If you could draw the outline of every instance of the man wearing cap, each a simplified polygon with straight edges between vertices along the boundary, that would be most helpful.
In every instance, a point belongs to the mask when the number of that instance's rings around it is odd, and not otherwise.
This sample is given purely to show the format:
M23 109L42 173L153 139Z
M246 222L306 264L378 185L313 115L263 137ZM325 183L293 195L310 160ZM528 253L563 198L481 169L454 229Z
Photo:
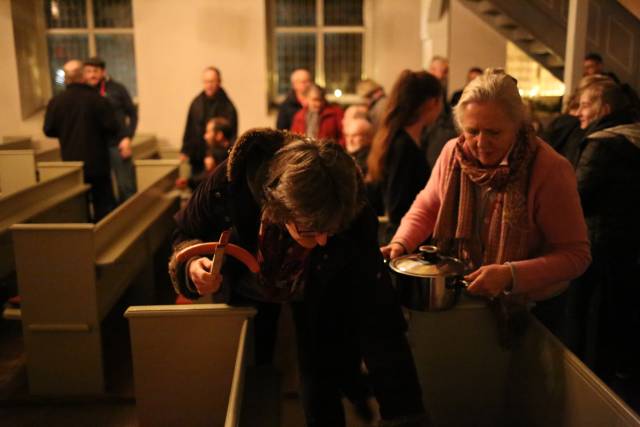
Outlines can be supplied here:
M119 202L123 202L136 193L136 183L135 172L131 156L131 143L136 130L138 119L137 111L125 86L114 80L107 74L105 61L97 57L91 57L84 62L84 78L87 84L98 89L101 95L107 99L113 107L121 127L119 134L110 142L110 156L111 166L116 178Z

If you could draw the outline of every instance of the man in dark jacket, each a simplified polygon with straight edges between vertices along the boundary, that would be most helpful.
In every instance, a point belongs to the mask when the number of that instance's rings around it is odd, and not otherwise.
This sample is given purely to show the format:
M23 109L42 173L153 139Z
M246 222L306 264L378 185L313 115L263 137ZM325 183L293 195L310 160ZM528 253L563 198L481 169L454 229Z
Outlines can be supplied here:
M279 105L276 127L277 129L286 130L290 130L293 120L294 115L303 108L305 101L305 92L312 82L311 75L307 69L296 69L291 74L291 90L283 102Z
M184 133L181 151L181 160L190 162L193 177L200 174L204 171L204 159L206 155L206 144L204 137L207 122L214 117L223 117L229 121L232 131L231 143L236 139L238 122L236 108L221 86L221 73L216 67L207 67L203 73L203 90L192 102L190 106Z
M94 210L94 221L97 222L116 206L111 181L108 145L120 129L113 107L93 88L83 83L82 64L79 60L71 60L64 65L66 90L52 99L47 106L43 129L46 136L59 138L63 161L84 161L84 180L91 185L90 194Z
M110 142L109 146L111 166L116 178L119 203L123 202L136 193L136 181L134 165L131 158L132 154L131 146L138 122L137 110L125 86L114 80L107 74L105 62L101 58L93 57L85 61L83 69L85 82L89 85L97 88L100 94L108 100L114 109L118 121L120 125L120 132Z
M222 289L216 294L231 304L257 304L260 317L260 303L290 302L294 316L304 408L308 426L344 426L344 415L340 398L343 393L351 399L365 399L366 395L358 379L360 360L364 358L383 420L413 421L412 427L426 425L421 393L410 349L405 336L406 325L377 244L377 219L364 196L364 185L353 161L338 144L320 142L277 131L264 129L246 132L235 145L228 159L204 182L198 187L185 210L177 215L176 251L169 267L177 291L191 299L215 291L209 284L221 282L220 276L213 278L209 272L211 260L205 257L177 262L175 255L179 250L197 242L217 240L221 231L231 228L231 241L256 255L260 268L259 274L252 274L244 265L232 258L227 259L222 270ZM256 339L260 338L260 323L256 320Z
M578 118L586 136L582 143L576 171L578 189L590 237L593 262L585 274L571 286L570 310L573 327L569 345L605 382L618 384L625 379L630 380L632 375L640 376L640 342L637 338L637 332L640 327L640 316L637 305L640 295L638 284L638 263L640 252L640 222L637 217L637 209L640 204L640 126L629 105L629 101L620 85L606 77L593 83L581 93Z

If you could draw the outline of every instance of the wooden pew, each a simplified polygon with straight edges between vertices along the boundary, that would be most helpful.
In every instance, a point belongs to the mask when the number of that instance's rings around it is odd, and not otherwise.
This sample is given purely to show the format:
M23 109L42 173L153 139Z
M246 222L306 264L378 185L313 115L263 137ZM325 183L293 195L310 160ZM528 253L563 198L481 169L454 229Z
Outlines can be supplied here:
M57 162L55 163L40 163L38 167L41 178L40 182L11 194L0 196L0 277L5 277L15 270L13 246L11 240L10 226L17 223L58 222L86 222L88 218L86 196L89 186L83 182L82 162Z
M101 322L122 294L135 279L148 289L153 287L152 263L154 253L166 241L173 229L173 216L178 208L178 198L173 189L178 167L177 161L170 165L166 165L164 173L151 185L136 194L96 224L85 223L63 224L17 224L12 226L18 284L20 288L23 331L27 356L27 370L31 394L39 395L82 395L104 393L104 385ZM140 167L137 172L144 178L147 171Z
M531 315L527 315L526 332L510 349L500 348L495 320L483 301L465 298L452 310L432 313L410 312L409 337L423 388L426 407L430 410L433 425L460 426L560 426L565 427L640 426L640 418L594 374Z
M26 136L3 136L0 142L0 150L8 150L17 149L21 150L28 149L32 149L32 141L30 137Z
M210 427L215 426L234 427L238 426L247 354L247 333L249 319L255 315L255 310L248 308L232 307L222 304L200 304L202 305L130 307L125 313L130 325L138 418L139 426L171 426Z
M31 149L10 149L8 150L0 150L0 195L4 196L36 184L37 180L36 171L36 163L34 157L34 151Z

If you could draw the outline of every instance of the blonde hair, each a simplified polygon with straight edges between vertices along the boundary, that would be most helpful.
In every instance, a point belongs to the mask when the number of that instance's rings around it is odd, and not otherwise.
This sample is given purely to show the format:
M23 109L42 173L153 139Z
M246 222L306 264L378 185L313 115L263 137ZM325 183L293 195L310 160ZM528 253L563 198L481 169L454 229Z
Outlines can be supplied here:
M476 102L495 102L502 106L505 112L516 122L523 126L529 123L529 119L524 104L518 90L517 84L517 80L508 74L501 68L487 68L482 74L467 84L460 99L458 104L454 107L454 113L458 127L462 129L462 123L465 108L468 104Z

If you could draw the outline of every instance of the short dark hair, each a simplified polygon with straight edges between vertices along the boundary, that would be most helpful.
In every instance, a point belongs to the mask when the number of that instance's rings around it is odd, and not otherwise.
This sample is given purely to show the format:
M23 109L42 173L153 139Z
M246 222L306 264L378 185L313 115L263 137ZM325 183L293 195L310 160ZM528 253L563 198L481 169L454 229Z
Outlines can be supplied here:
M204 72L209 71L214 71L217 75L218 79L220 80L222 79L221 72L218 67L213 66L209 66L204 69Z
M310 95L309 94L314 91L317 91L324 100L326 96L326 92L325 89L321 86L314 83L311 83L303 93L305 97Z
M592 52L587 54L584 59L585 61L587 60L591 60L599 63L603 63L603 59L601 55L597 53Z
M93 56L85 60L83 64L85 66L92 66L104 69L106 68L106 65L105 61L101 58L97 56Z
M212 117L206 124L213 122L213 126L214 132L218 131L222 132L226 140L230 141L233 135L232 127L228 119L221 117Z
M468 73L475 72L473 73L483 74L483 69L482 69L479 67L471 67L468 71Z
M318 140L310 138L300 138L292 140L277 151L269 166L264 192L263 219L275 223L292 222L307 229L322 232L337 232L346 228L356 216L360 208L360 176L354 161L339 144L329 141Z

